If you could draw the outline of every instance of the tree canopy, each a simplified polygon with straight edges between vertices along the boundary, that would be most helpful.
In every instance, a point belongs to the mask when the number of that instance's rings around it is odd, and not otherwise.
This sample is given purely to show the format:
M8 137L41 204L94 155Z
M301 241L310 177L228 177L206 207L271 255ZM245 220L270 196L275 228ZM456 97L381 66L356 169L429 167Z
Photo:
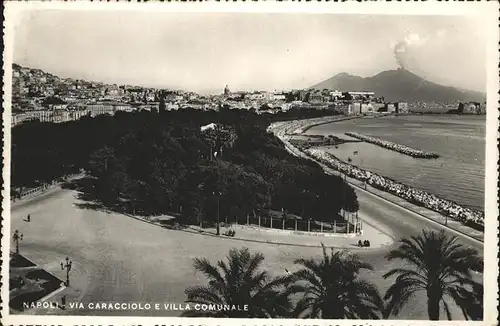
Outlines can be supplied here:
M120 112L112 116L85 117L77 121L58 124L30 122L12 128L12 184L14 188L34 186L83 169L95 180L94 195L106 205L115 206L119 203L128 203L127 207L148 215L182 211L186 221L213 221L219 199L221 218L254 214L263 209L286 210L291 213L305 215L309 218L331 222L342 208L353 213L359 208L354 190L339 177L326 175L318 164L290 155L278 138L266 131L271 121L296 118L295 113L274 115L260 115L250 112L223 109L219 112L186 109L177 111L165 111L160 114L146 111L130 113ZM218 127L203 133L200 127L214 122ZM219 151L219 155L215 158L211 151Z

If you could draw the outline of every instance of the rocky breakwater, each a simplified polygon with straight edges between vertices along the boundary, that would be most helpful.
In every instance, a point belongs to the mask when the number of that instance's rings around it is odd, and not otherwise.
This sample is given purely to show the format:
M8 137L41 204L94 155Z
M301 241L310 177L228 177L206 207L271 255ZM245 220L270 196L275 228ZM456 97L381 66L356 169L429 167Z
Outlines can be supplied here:
M430 152L423 150L416 149L403 145L391 142L376 138L364 135L357 133L347 132L346 135L369 143L391 150L416 158L432 159L440 157L437 153Z
M412 203L432 210L460 221L466 225L478 230L484 230L484 212L471 209L460 205L454 202L436 196L421 190L414 189L409 186L371 172L363 170L357 167L340 160L333 155L316 148L307 149L299 148L300 151L325 165L350 177L365 182L370 185L381 190L391 193Z

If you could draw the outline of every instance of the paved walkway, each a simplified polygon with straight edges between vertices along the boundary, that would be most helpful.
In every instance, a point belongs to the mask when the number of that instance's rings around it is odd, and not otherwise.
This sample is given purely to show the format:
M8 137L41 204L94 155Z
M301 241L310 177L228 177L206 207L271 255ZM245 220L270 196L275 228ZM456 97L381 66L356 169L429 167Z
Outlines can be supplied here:
M194 233L204 236L218 237L222 239L240 240L249 242L302 247L315 247L320 248L322 244L328 247L340 249L357 249L364 250L377 249L389 246L393 243L393 236L373 226L367 216L361 215L359 219L363 221L363 234L347 236L343 235L333 236L327 236L308 234L295 234L290 231L265 228L259 228L255 226L239 225L234 224L229 227L220 227L221 236L216 236L216 228L201 228L198 226L190 226L178 229L180 231ZM151 219L128 215L131 217L161 227L165 227L160 220L171 220L171 216L156 217ZM357 244L359 240L370 240L370 248L359 248ZM231 229L236 232L235 237L229 237L221 235Z

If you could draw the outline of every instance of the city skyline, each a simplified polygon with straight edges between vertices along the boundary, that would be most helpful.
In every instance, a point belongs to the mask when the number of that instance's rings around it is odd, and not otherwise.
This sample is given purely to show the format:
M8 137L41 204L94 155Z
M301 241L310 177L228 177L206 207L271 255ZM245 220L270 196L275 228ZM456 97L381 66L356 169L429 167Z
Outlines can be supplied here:
M226 84L233 90L272 90L307 88L338 73L344 72L365 77L387 70L396 69L403 59L405 68L433 82L472 90L485 91L486 77L484 62L486 43L485 25L473 17L402 16L289 14L179 13L141 13L116 12L111 15L105 12L35 11L24 13L18 22L15 41L14 62L28 67L41 69L59 76L101 82L188 90L200 93L220 93Z

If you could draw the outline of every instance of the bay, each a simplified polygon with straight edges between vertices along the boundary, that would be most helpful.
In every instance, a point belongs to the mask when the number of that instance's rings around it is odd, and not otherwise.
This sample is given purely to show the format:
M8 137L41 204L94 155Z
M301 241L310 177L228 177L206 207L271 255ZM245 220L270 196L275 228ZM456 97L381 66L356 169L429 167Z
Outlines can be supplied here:
M350 158L351 164L407 184L412 187L426 191L475 209L484 210L485 168L485 146L486 116L430 115L410 115L408 116L354 119L317 126L308 130L305 134L328 135L332 134L344 138L350 138L343 134L349 132L355 132L415 148L437 153L441 156L436 159L418 159L371 144L363 142L343 144L337 147L324 147L323 149L346 161Z

